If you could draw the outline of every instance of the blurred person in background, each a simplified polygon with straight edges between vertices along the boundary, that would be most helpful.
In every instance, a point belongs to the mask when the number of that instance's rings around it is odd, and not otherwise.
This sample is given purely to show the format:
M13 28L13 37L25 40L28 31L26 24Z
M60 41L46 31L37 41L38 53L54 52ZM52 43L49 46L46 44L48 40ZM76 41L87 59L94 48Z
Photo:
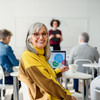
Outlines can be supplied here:
M53 29L49 30L49 34L50 46L53 47L53 50L61 50L60 44L63 39L62 36L62 32L58 29L56 28L60 26L60 21L56 19L53 19L50 24L52 28Z
M12 34L9 30L5 29L1 29L3 30L0 30L0 64L2 67L5 74L5 84L13 84L13 77L11 76L10 75L11 72L13 72L13 68L14 66L18 66L19 65L19 61L14 54L12 49L10 45L9 47L9 44ZM2 81L3 80L0 80L0 84Z
M0 64L3 69L5 77L5 84L7 84L12 85L13 83L13 77L11 76L10 75L11 72L13 72L13 68L14 66L18 66L19 64L19 60L18 60L13 52L12 47L11 49L11 45L10 47L9 44L12 34L9 30L5 29L1 29L3 30L0 30ZM0 81L0 84L2 84L2 78ZM13 96L12 94L11 100L13 100ZM20 87L20 81L19 83L19 89ZM5 93L4 94L5 96Z
M74 64L76 60L81 59L87 59L92 61L92 62L96 61L98 64L99 54L96 48L95 50L95 47L93 47L88 44L89 38L89 37L88 33L84 32L83 33L79 35L79 45L73 48L72 49L70 52L69 59L68 60L68 64ZM77 93L78 91L78 79L74 79L74 88ZM81 68L77 71L82 72L86 73L87 68L83 67ZM95 69L95 75L94 76L96 77L97 72Z

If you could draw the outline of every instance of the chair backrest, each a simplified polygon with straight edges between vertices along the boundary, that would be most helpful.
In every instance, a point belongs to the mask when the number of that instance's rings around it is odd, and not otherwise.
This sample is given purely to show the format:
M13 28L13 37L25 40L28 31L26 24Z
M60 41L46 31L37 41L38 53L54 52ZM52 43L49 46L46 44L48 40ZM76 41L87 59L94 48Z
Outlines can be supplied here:
M5 77L3 69L1 65L0 66L0 79L4 80L2 81L3 87L5 84Z
M91 72L90 68L85 67L81 64L92 63L92 61L88 59L77 59L76 61L75 59L75 64L79 65L78 66L77 71L87 73L90 73ZM88 71L89 72L87 72L87 71Z
M23 100L30 100L29 93L28 92L28 88L26 84L22 82L21 83L23 91Z
M100 87L96 87L95 90L96 92L100 93Z

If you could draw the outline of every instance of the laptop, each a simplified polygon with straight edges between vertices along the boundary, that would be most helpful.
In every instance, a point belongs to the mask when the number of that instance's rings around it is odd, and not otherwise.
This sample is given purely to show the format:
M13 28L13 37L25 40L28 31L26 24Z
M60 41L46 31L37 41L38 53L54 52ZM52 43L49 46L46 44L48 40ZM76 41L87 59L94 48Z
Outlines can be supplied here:
M55 69L56 68L60 68L66 65L66 51L51 51L51 56L49 60L50 61L48 61L51 66L51 67Z

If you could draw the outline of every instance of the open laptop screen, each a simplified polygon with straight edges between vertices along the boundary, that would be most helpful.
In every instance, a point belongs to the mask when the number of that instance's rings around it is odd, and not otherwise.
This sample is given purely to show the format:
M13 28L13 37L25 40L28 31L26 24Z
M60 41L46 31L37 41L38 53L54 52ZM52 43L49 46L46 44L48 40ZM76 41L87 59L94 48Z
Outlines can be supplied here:
M49 60L49 64L53 67L51 68L60 68L66 65L66 51L51 51L51 56Z

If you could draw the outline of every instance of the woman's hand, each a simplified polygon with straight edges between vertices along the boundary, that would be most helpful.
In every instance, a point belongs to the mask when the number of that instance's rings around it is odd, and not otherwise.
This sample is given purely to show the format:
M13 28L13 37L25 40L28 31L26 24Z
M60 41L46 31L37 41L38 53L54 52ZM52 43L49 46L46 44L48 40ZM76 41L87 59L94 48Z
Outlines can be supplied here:
M63 39L61 35L60 34L56 34L56 38L60 38L60 42L64 40Z
M49 40L53 38L55 36L51 34L49 37Z
M61 35L60 34L56 34L56 38L61 38Z
M73 96L72 95L71 100L78 100Z
M60 68L62 73L63 72L64 72L69 70L70 69L66 66Z

